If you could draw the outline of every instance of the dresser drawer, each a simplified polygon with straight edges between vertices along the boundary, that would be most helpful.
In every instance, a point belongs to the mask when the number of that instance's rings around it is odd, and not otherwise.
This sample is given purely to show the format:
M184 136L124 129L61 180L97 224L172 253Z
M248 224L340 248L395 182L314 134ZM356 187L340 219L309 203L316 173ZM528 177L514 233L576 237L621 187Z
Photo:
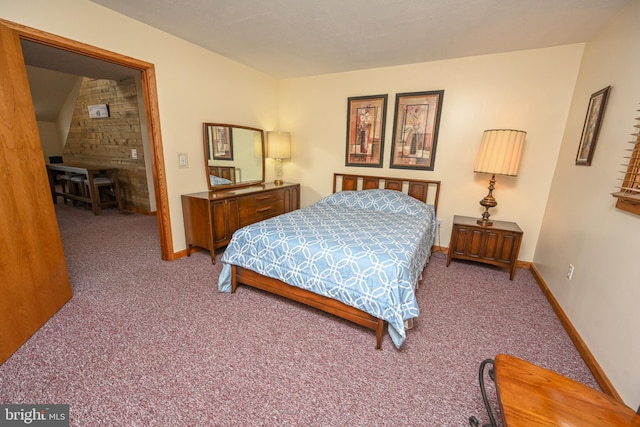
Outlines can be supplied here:
M241 197L238 204L239 214L239 219L240 227L278 215L285 213L285 200L283 191L272 191L263 193Z
M182 195L183 215L188 257L194 247L209 249L212 261L215 265L215 250L228 244L232 237L233 233L241 227L278 215L299 209L300 184L287 183L277 186L271 183L266 183L253 186L234 188L227 190L204 192Z

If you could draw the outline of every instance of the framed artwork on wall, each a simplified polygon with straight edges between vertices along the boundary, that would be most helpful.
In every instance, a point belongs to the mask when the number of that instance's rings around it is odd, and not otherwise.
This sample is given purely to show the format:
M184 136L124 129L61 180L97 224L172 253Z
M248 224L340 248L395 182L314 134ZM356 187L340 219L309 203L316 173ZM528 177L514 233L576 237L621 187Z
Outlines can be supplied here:
M346 155L345 166L382 167L383 160L387 94L370 96L348 97Z
M92 118L106 118L110 117L109 108L108 104L96 104L94 105L89 105L88 108L89 117Z
M233 136L229 126L211 126L209 135L213 152L212 160L233 160Z
M580 142L576 159L576 165L585 165L590 166L592 161L594 152L603 118L609 93L611 87L609 86L591 95L583 128Z
M431 91L396 94L393 136L391 153L390 168L398 168L424 170L433 170L434 168L439 126L444 90Z

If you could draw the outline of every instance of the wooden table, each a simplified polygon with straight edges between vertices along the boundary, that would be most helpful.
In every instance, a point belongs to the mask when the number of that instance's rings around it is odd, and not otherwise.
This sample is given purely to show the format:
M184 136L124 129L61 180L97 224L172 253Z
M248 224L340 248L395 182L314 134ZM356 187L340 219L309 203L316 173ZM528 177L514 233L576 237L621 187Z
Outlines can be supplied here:
M46 164L47 168L52 196L54 203L57 203L57 197L61 196L68 199L79 201L90 204L95 215L99 215L101 208L101 204L98 193L94 184L94 180L97 175L105 175L110 177L113 183L116 201L115 203L120 211L122 206L118 176L118 168L91 165L71 164ZM55 186L56 182L56 175L60 173L78 175L82 175L88 180L88 194L78 194L67 191L57 191Z
M508 427L553 426L600 427L604 426L613 427L617 426L634 427L640 426L640 416L632 409L608 395L556 373L512 356L501 354L495 358L495 383L504 423Z

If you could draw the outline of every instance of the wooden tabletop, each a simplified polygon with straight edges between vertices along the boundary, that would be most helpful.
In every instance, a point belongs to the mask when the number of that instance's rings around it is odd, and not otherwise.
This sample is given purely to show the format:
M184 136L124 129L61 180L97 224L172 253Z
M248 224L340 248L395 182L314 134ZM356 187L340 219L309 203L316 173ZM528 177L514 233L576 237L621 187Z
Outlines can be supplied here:
M116 167L108 166L87 165L74 163L70 164L55 163L53 164L46 164L47 169L52 170L64 172L85 173L97 173L103 171L113 171L118 169Z
M635 411L610 396L554 372L509 355L501 354L495 358L495 381L505 426L511 427L552 426L570 427L611 426L640 427L640 416Z

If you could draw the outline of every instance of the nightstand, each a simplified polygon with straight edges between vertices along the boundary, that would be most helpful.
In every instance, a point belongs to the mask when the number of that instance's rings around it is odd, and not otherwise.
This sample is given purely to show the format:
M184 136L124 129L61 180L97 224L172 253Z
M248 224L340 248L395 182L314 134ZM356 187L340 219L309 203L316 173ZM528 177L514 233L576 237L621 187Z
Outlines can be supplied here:
M452 259L469 260L505 268L510 268L510 278L512 281L515 273L517 259L521 243L523 232L517 224L513 222L493 220L493 226L478 225L477 218L455 215L454 218L447 260L447 268Z

